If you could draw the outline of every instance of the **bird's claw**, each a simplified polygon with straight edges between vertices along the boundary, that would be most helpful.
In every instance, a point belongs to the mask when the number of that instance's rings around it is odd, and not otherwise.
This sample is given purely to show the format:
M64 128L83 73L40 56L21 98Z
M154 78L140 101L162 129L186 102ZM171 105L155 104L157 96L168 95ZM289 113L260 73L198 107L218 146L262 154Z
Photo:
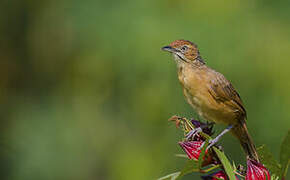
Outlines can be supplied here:
M229 126L218 135L218 136L211 140L209 140L209 145L207 146L207 150L211 147L218 142L221 137L233 128L233 126L231 125ZM205 142L200 146L200 149L204 146Z
M211 141L210 139L208 146L206 147L206 151L207 150L213 146L214 145L216 145L214 144L218 142L218 139L212 139ZM201 150L204 146L206 142L204 141L198 149Z
M207 146L207 150L218 142L218 139L216 138L214 139L213 139L209 141L209 145Z
M197 127L199 128L196 128L190 131L186 134L186 140L188 140L193 137L197 134L201 132L202 132L202 128L201 127Z

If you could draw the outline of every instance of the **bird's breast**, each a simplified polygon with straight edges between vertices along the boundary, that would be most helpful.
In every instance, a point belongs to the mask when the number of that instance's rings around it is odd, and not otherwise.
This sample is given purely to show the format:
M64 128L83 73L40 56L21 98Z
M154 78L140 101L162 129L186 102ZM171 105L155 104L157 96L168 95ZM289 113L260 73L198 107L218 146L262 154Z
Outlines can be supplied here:
M208 90L208 83L210 83L209 74L208 76L207 72L199 69L187 68L182 68L184 69L179 69L178 76L180 82L183 88L183 92L186 100L193 108L199 116L207 120L217 122L228 123L228 121L232 121L234 114L232 111L229 111L225 104L217 102L215 99L213 99Z
M201 117L202 115L202 109L204 105L204 92L207 92L202 75L200 71L190 68L181 68L180 70L179 68L178 77L180 82L183 88L183 92L185 97L187 101L197 112Z

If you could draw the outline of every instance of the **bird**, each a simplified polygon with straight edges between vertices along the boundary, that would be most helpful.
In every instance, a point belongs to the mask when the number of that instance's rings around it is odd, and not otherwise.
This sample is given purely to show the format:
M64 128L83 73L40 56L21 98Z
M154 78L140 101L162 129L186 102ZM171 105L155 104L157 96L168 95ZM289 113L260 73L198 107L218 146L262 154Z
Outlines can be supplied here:
M258 154L254 143L248 131L246 123L247 116L246 111L240 96L233 86L230 81L226 79L224 75L207 66L204 60L201 56L197 45L187 40L175 40L167 46L160 48L164 51L170 52L173 56L174 61L176 62L178 79L182 87L184 96L186 100L201 118L212 122L227 125L226 129L210 142L210 147L219 140L222 135L229 131L238 139L247 156L247 157L259 162Z

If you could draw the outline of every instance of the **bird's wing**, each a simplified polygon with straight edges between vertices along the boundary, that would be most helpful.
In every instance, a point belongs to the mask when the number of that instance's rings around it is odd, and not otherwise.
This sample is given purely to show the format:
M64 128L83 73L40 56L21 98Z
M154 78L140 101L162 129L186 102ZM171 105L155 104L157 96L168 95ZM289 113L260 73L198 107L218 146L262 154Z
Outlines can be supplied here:
M232 85L221 73L215 72L214 71L215 74L211 80L211 82L209 84L208 90L211 95L217 102L222 103L223 103L234 110L233 111L237 114L238 118L246 118L246 111L244 107L241 99L239 95Z

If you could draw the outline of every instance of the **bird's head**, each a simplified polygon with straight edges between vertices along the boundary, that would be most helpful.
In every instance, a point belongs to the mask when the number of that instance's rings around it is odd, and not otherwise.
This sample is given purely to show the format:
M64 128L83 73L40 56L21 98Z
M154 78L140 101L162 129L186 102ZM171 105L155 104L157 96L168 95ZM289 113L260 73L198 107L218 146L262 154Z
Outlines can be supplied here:
M193 43L189 41L185 40L176 40L169 45L162 48L162 50L172 53L175 59L178 64L183 62L190 63L200 63L204 64L204 63L201 58L197 47L198 46Z

